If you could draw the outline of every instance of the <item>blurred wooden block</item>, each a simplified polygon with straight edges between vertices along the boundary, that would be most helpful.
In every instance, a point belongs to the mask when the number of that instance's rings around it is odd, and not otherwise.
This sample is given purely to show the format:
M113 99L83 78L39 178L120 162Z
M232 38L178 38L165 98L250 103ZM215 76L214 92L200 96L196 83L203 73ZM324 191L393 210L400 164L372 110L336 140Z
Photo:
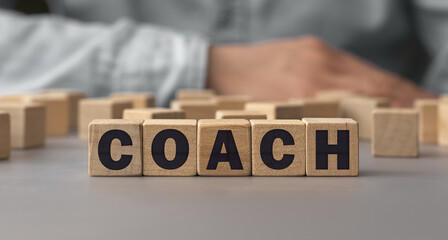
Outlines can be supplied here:
M214 119L215 117L215 113L217 108L217 104L211 101L205 100L175 100L171 101L171 109L185 112L185 118L188 119L197 119L195 120L204 119Z
M389 103L388 99L380 98L355 97L351 98L343 99L341 103L341 108L342 116L346 118L351 118L358 122L359 126L359 139L371 139L372 133L372 112L374 109L381 108L389 107Z
M143 175L152 176L195 176L197 172L197 145L196 141L197 131L197 120L163 120L146 120L143 125Z
M3 103L18 103L25 102L29 96L34 95L30 93L24 93L22 94L12 94L2 95L0 98L0 102Z
M244 119L248 120L255 119L267 119L267 118L266 114L257 112L241 110L220 110L216 112L216 119Z
M89 126L89 176L142 176L142 128L143 120L104 119L98 119L91 122Z
M45 145L46 131L46 112L45 106L39 104L27 103L0 103L0 111L4 111L9 113L11 121L11 146L14 148L26 148L39 147Z
M149 93L113 93L108 96L112 99L119 100L131 101L133 105L133 108L151 108L155 107L155 98L153 94Z
M251 174L251 157L250 134L250 125L249 121L241 119L236 119L232 120L226 119L220 120L199 120L198 125L198 160L198 174L205 176L247 176Z
M245 104L251 100L251 96L239 95L230 95L226 96L217 96L212 99L217 103L217 110L244 110L245 106Z
M69 102L67 96L62 96L47 94L34 94L26 97L24 103L35 103L39 104L44 105L46 109L45 114L46 112L46 127L45 127L47 135L55 136L67 135L70 129L69 122Z
M418 122L419 126L419 141L423 143L437 143L438 139L437 115L438 107L439 100L435 99L417 99L415 102L415 106L419 113L419 118Z
M9 114L5 112L0 112L0 159L5 159L10 157L11 151L11 135L10 118Z
M290 103L300 104L301 108L301 112L300 117L303 118L338 118L341 116L339 107L339 103L337 100L319 99L290 99Z
M251 120L252 163L252 175L257 176L305 176L305 160L306 148L305 135L306 131L305 124L299 120Z
M359 162L358 129L358 124L353 119L339 118L305 118L301 120L306 124L306 176L358 176Z
M301 107L299 104L279 102L250 102L245 104L245 111L253 111L263 113L267 115L267 119L271 120L276 119L300 119Z
M372 149L372 153L374 156L397 157L418 157L418 112L414 109L377 109L373 111L373 128Z
M315 97L316 99L331 100L335 100L339 102L340 101L347 98L356 97L360 97L360 95L359 95L353 91L349 90L337 89L331 89L329 90L322 90L317 93Z
M448 146L448 101L441 101L439 102L438 111L438 144L441 145Z
M179 100L211 100L215 95L214 91L210 89L181 89L176 92L176 98Z
M162 108L139 108L137 109L126 109L123 114L123 119L185 119L185 112L179 110L175 110Z
M49 90L45 90L41 93L52 95L64 97L68 99L69 122L69 126L75 128L77 127L78 121L78 109L79 101L82 99L86 98L86 94L84 92L72 90L56 89L51 89Z
M120 101L116 100L106 99L96 98L98 99L84 99L79 102L79 116L78 133L80 138L87 140L88 138L88 127L90 122L96 119L121 119L123 115L123 111L128 108L132 108L132 103L129 101Z

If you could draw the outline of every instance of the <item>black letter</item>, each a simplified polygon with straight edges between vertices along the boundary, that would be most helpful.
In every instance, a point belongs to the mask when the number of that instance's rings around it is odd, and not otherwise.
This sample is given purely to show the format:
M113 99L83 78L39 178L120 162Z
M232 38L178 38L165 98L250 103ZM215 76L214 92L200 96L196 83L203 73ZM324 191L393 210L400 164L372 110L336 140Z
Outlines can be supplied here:
M337 137L338 145L328 145L328 130L316 130L316 169L328 169L328 154L337 154L337 169L349 169L349 154L350 150L349 137L349 130L337 130Z
M295 145L294 140L292 136L288 131L280 129L275 129L271 130L264 135L260 145L260 150L261 158L265 165L270 168L278 170L287 168L293 162L294 158L294 154L284 154L282 159L276 160L273 155L273 143L276 138L282 139L284 145Z
M187 139L183 133L177 130L173 129L167 129L158 133L154 138L152 145L152 155L155 162L159 167L170 170L179 168L185 163L188 158L189 152L189 144ZM171 161L167 160L165 153L165 145L168 138L172 138L175 142L176 146L176 151L175 158Z
M219 162L229 162L231 170L242 170L243 168L232 132L233 131L227 130L219 130L217 134L213 148L210 157L207 167L208 170L216 170L217 166ZM222 154L221 151L223 145L225 146L226 152L225 154Z
M111 156L111 144L114 139L120 139L122 146L132 146L132 140L130 136L125 132L121 130L111 130L103 134L100 140L98 146L98 153L100 161L106 168L113 170L120 170L126 168L130 164L132 159L132 155L122 155L119 161L114 161Z

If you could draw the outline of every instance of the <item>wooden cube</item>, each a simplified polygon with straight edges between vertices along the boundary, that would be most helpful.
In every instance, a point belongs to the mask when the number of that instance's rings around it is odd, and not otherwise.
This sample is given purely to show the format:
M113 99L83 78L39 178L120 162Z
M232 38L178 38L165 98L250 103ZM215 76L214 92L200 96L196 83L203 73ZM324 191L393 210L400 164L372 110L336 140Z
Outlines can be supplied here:
M56 89L51 89L49 90L45 90L41 93L52 95L65 97L68 99L69 117L69 126L73 128L76 128L78 123L78 109L79 101L82 99L86 98L86 94L84 92L72 90Z
M251 100L251 96L241 95L220 95L222 96L217 96L212 99L217 103L217 110L244 110L245 106L245 104Z
M10 121L10 117L8 113L4 112L0 112L0 159L5 159L10 157L11 151L11 134Z
M25 93L23 94L16 94L6 95L2 96L1 101L3 103L35 103L40 104L45 106L46 110L46 135L67 135L69 131L69 101L67 96L41 93L37 94Z
M206 100L173 100L175 101L171 101L171 109L179 111L184 111L185 113L185 118L188 119L197 119L195 120L204 119L214 119L215 117L215 113L217 109L217 105L215 102Z
M238 110L220 110L216 112L216 119L244 119L248 120L253 119L267 119L267 118L266 114L252 111Z
M106 120L97 119L91 122L89 126L89 176L142 176L142 128L143 120L104 119Z
M11 121L11 146L14 148L26 148L39 147L45 145L46 131L46 112L45 106L39 104L27 103L0 103L0 111L4 111L9 113Z
M252 175L257 176L301 176L305 175L305 165L306 147L305 136L306 131L305 124L299 120L251 120L252 164Z
M418 112L414 109L377 109L373 111L373 128L372 149L372 153L374 156L397 157L418 157Z
M175 110L162 108L140 108L136 109L128 109L124 110L123 117L123 119L185 119L185 112L179 110Z
M301 108L301 112L300 117L303 118L337 118L341 117L339 106L339 102L337 100L319 99L290 99L290 103L300 104Z
M122 101L107 99L84 99L80 101L79 106L79 117L78 132L81 139L87 140L88 136L88 127L90 122L96 119L121 119L123 116L123 111L128 108L132 108L132 103L129 101Z
M33 94L35 95L30 95L26 98L25 103L35 103L39 104L44 105L46 109L45 114L46 112L46 134L53 136L67 135L70 129L69 122L69 104L68 97L64 96L41 94Z
M176 98L179 100L211 100L215 95L214 91L210 89L181 89L176 92Z
M423 143L437 143L438 139L437 115L438 107L439 100L435 99L419 99L415 101L415 106L419 113L419 118L418 122L419 126L419 141Z
M196 120L155 120L146 120L143 125L143 175L150 176L195 176L197 172L197 122Z
M266 114L267 115L267 119L271 120L276 119L300 119L301 107L299 104L279 102L250 102L245 104L245 111L254 111Z
M330 89L328 90L322 90L317 93L315 97L318 99L329 100L335 100L339 102L344 99L358 96L359 98L359 95L353 91L349 90L339 89Z
M250 124L248 120L238 119L230 120L226 118L221 120L199 120L198 127L198 174L204 176L247 176L251 174L251 156L250 133Z
M358 134L358 126L357 122L351 119L343 118L305 118L301 120L306 124L306 176L357 176L359 169L359 157Z
M120 100L131 101L133 105L133 108L151 108L155 107L155 98L153 94L149 93L112 93L110 96L111 99Z
M389 103L388 99L380 98L355 97L351 98L343 99L341 103L341 110L343 118L351 118L358 122L359 126L359 138L368 140L371 139L372 133L372 112L374 109L381 108L389 107Z
M3 103L18 103L25 102L29 96L34 95L31 93L21 93L17 94L8 94L0 96L0 102Z
M441 101L439 102L438 111L438 144L441 145L448 146L448 101Z

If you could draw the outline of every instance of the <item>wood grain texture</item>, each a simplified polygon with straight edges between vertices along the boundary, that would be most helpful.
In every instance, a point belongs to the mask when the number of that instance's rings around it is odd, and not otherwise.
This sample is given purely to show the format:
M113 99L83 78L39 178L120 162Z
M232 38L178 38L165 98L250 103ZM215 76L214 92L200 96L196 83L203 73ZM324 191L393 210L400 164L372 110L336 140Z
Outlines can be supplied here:
M125 109L132 108L132 103L129 101L123 101L107 99L97 98L90 99L82 99L79 103L79 111L78 122L79 120L78 129L78 134L81 139L88 140L88 127L91 121L98 119L121 119L123 115L123 112Z
M251 120L252 165L252 175L257 176L304 176L305 174L306 147L305 136L306 131L305 124L299 120ZM284 141L279 138L275 139L272 145L272 148L261 150L261 142L268 132L279 131L279 130L288 132L294 141L293 145L284 145ZM272 156L276 162L282 160L285 154L295 155L290 165L285 165L280 168L272 168L265 164L262 158L262 154Z
M131 101L133 106L133 108L151 108L155 107L155 96L151 93L128 93L124 92L122 93L113 93L108 96L112 99L117 100Z
M438 107L438 144L441 145L448 146L448 101L440 101Z
M0 103L0 111L4 111L10 114L11 124L11 144L12 148L27 148L40 147L45 145L46 131L46 120L45 106L40 104L26 103Z
M217 109L217 104L214 102L210 100L175 100L171 101L171 109L185 112L185 118L188 119L197 119L195 120L204 119L214 119L215 117L215 113Z
M250 102L245 104L245 111L254 111L266 114L267 115L267 119L271 120L278 119L300 119L301 107L299 104L280 102Z
M374 156L397 157L418 157L418 111L414 109L377 109L373 111L373 128L372 149L372 153Z
M352 119L342 118L305 118L301 120L306 124L306 176L358 176L359 168L359 151L358 126L357 122ZM316 164L317 147L316 138L317 130L326 130L328 134L328 145L335 145L342 144L338 138L338 130L349 130L349 169L338 169L337 164L337 154L328 154L328 165L327 169L317 169Z
M55 136L67 135L70 129L69 120L69 100L67 96L60 95L44 94L35 94L27 96L25 102L28 103L35 103L39 104L44 105L46 109L45 114L46 112L46 134L52 136L57 135Z
M150 176L195 176L197 173L197 120L167 120L146 120L143 124L143 175ZM164 144L164 155L167 161L173 161L177 154L179 159L183 159L185 156L185 162L181 165L173 169L168 169L163 167L163 163L159 164L154 160L153 147L155 137L164 130L174 130L182 133L187 141L188 146L182 145L184 142L180 141L176 143L173 138L168 138ZM188 150L188 154L181 149L184 147Z
M241 95L220 95L222 96L217 96L213 97L213 101L215 101L217 105L217 110L242 110L245 108L245 104L251 100L251 96Z
M9 114L6 112L0 111L0 159L5 159L10 157L11 151L11 135L10 118Z
M111 119L98 119L91 122L89 126L89 176L142 176L142 128L143 120L133 120ZM104 134L111 130L121 130L128 134L132 141L132 145L126 146L122 146L122 142L117 139L113 140L110 147L110 154L113 161L119 161L122 155L131 155L132 157L131 162L125 168L118 170L109 169L100 161L99 154L99 143Z
M267 118L266 114L253 111L239 110L220 110L216 112L216 119L244 119L248 120L255 119L267 119Z
M176 99L181 100L211 100L215 95L214 91L210 89L181 89L176 92Z
M339 107L339 103L337 100L323 99L290 99L289 102L301 105L301 109L300 118L337 118L341 117L340 109Z
M251 156L250 133L250 125L249 121L241 119L235 119L231 120L225 119L220 120L199 120L198 125L198 159L197 157L198 165L198 174L204 176L247 176L251 174ZM237 158L239 157L241 164L241 169L231 169L231 166L229 162L219 162L216 169L207 169L215 142L219 130L228 131L232 133L234 139L226 138L226 140L234 140L238 155L233 151L228 150L224 144L221 149L222 154L228 153L234 157L229 157L230 161L239 162Z
M163 108L138 108L136 109L126 109L123 114L123 119L185 119L185 112L180 110L176 110Z
M382 98L355 97L350 98L346 98L341 101L341 113L344 118L351 118L358 122L359 126L359 138L369 140L372 136L372 119L371 115L373 110L379 108L384 108L389 107L389 100Z
M73 128L76 128L78 123L78 105L80 100L86 98L86 94L84 92L71 90L57 89L49 89L51 90L46 90L42 91L43 94L47 94L52 95L65 97L68 99L69 117L69 126Z
M438 106L439 100L435 99L419 99L415 101L415 106L419 113L419 118L418 122L419 126L419 141L422 143L437 143L438 139L437 114L438 110Z

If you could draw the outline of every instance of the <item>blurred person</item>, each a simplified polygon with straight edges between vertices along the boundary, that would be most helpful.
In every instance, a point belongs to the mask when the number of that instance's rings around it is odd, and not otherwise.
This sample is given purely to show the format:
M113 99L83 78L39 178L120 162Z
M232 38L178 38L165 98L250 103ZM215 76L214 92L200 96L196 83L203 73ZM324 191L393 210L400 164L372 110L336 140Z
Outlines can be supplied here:
M309 97L323 89L349 89L366 95L389 97L395 106L409 106L415 98L435 97L434 93L448 92L447 70L448 54L448 2L432 0L179 0L128 1L124 0L78 0L26 1L0 0L0 74L0 94L29 91L50 88L70 88L84 91L90 96L102 96L119 91L150 91L156 94L159 105L166 106L179 88L212 88L219 94L248 94L257 100L283 100L293 97ZM51 14L26 15L44 12Z

